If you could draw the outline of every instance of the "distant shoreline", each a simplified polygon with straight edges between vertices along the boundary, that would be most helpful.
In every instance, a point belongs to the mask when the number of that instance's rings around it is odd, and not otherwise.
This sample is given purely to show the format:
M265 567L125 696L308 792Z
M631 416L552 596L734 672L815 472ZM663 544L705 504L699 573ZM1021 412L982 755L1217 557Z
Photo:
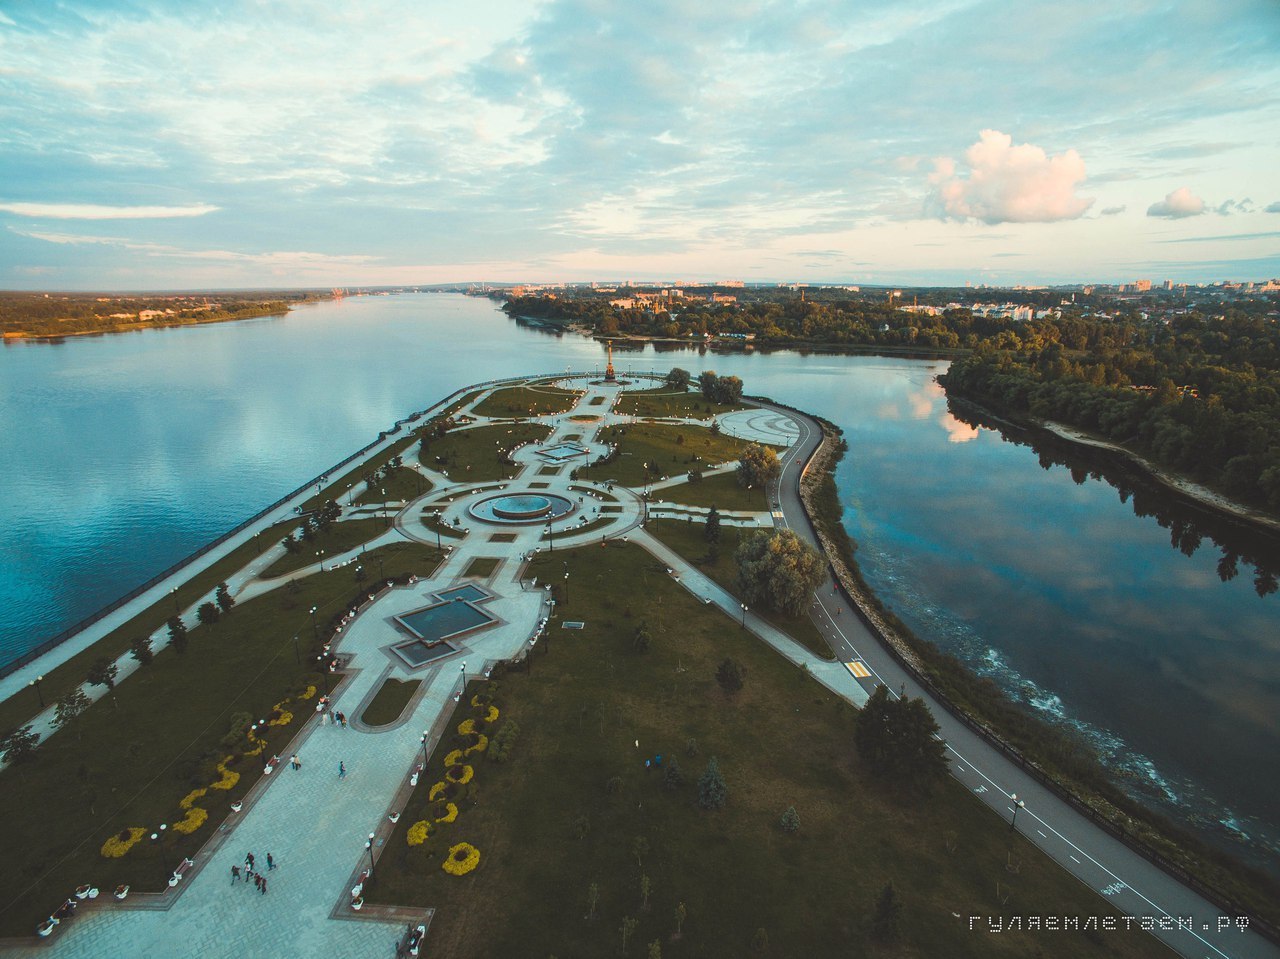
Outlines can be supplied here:
M168 318L163 321L143 321L115 324L97 329L71 331L56 333L40 333L20 331L6 331L0 338L6 343L20 341L49 341L64 340L72 337L97 336L146 330L205 325L272 316L283 316L292 311L292 306L286 305L282 308L276 306L248 310L231 315L205 319L195 318L178 319Z

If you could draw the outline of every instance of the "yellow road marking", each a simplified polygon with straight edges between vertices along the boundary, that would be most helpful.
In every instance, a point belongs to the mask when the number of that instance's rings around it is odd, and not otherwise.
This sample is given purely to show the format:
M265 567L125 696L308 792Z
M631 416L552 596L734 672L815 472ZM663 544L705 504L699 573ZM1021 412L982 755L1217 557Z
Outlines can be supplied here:
M870 678L871 674L865 664L860 661L854 661L845 664L851 673L856 678Z

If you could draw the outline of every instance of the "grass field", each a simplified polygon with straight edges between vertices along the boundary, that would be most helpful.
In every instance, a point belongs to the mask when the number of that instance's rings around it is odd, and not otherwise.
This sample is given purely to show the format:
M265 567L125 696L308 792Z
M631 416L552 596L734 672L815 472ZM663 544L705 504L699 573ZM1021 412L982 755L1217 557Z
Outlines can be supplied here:
M189 836L168 835L163 851L139 846L120 859L103 858L99 850L107 838L127 826L153 827L183 818L178 802L190 791L220 778L213 765L228 752L218 745L237 711L263 717L286 696L321 678L310 672L312 636L310 608L317 605L320 623L342 610L360 592L349 568L306 577L295 589L282 588L243 603L216 625L191 629L189 650L182 656L167 650L66 728L41 745L33 762L0 770L0 854L7 868L0 872L0 936L32 935L37 923L77 885L89 879L106 893L118 883L128 883L138 891L158 891L163 883L161 851L171 865L203 844L228 813L230 802L242 796L261 775L261 760L246 758L229 766L242 777L232 790L210 790L195 803L208 811L208 821ZM370 552L371 562L382 557L387 576L431 573L440 554L414 543ZM268 751L286 754L286 746L315 702L300 706L297 720L267 733Z
M361 721L370 726L387 726L397 721L420 685L420 680L403 681L393 678L388 678L384 682L361 716Z
M418 438L416 434L411 434L397 441L380 454L361 462L330 483L302 504L302 511L306 512L317 509L328 500L338 501L349 495L351 487L361 482L366 475L388 463L395 455L406 456L408 450L417 444Z
M432 484L419 472L405 465L391 472L390 476L381 480L354 500L355 504L397 503L410 501L432 489Z
M652 495L658 499L687 505L709 507L714 506L719 510L766 511L769 507L764 488L748 489L738 484L736 471L705 478L698 482L689 482L657 491Z
M619 444L620 456L601 467L592 467L593 479L611 478L626 486L642 486L646 479L645 463L653 463L661 473L669 476L736 459L749 443L698 427L661 424L635 424L611 427L602 432L601 441Z
M514 719L521 730L506 764L474 757L470 794L457 797L458 820L435 827L433 854L405 843L408 827L432 814L426 794L443 776L443 756L459 744L445 735L378 864L378 888L365 896L383 902L437 907L428 941L433 955L599 957L619 954L624 916L639 922L627 954L640 957L657 940L664 957L746 957L758 929L766 929L773 956L969 956L1165 957L1168 951L1143 932L1098 935L970 934L965 917L974 914L1109 915L1105 902L1049 861L957 784L947 779L929 798L913 798L870 776L851 747L854 709L756 642L744 639L732 621L691 598L635 546L574 550L541 560L557 571L565 560L577 584L564 616L587 623L582 632L553 629L534 654L531 670L500 675L496 729ZM883 882L892 879L904 904L901 939L888 945L870 941L869 916ZM730 791L726 808L710 813L695 806L696 781L711 754L717 757ZM439 867L444 850L463 840L481 850L479 869L466 876L451 877ZM735 699L726 699L713 678L717 662L730 654L747 668L746 685ZM677 759L687 782L676 791L663 788L662 773L644 769L644 759L658 754ZM649 653L633 652L630 636L644 617L654 637ZM478 713L467 702L484 684L472 683L449 728ZM800 813L800 830L789 836L777 824L789 804ZM678 902L688 909L681 939L672 939ZM588 918L588 888L594 883L600 892L594 918ZM649 905L642 904L640 875L650 879Z
M524 387L514 387L497 390L476 405L472 411L479 416L496 417L542 415L566 412L576 404L579 394L552 386L540 386L535 389Z
M509 449L524 441L540 441L550 434L550 428L540 424L501 424L462 430L455 430L432 442L420 461L432 469L447 471L451 479L463 482L483 482L506 478L516 473L516 468L500 463L497 453L501 449Z
M378 536L389 528L382 518L336 521L327 530L316 533L312 541L300 540L298 553L287 553L278 559L260 575L266 579L278 577L321 561L331 563L340 555Z
M616 407L617 412L626 415L661 417L687 417L708 418L716 414L744 408L741 404L718 404L704 398L700 392L673 392L670 387L662 386L653 389L629 391L623 393Z
M470 561L463 574L464 577L488 578L503 560L498 557L478 557Z
M722 525L717 558L714 563L707 561L709 545L704 536L706 524L672 519L651 520L646 527L649 532L696 566L699 570L731 593L737 596L735 552L741 539L757 531ZM815 624L805 615L794 617L782 613L753 608L754 613L758 614L816 654L826 659L834 658L829 646Z

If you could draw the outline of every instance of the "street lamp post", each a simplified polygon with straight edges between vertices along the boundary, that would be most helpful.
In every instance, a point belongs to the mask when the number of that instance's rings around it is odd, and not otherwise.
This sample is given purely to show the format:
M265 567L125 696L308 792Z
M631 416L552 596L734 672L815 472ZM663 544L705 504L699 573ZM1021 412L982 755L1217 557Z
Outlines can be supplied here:
M170 588L169 592L173 600L175 613L180 612L176 592L177 594L177 587L175 586Z
M44 677L39 675L29 682L28 685L34 687L37 693L40 706L43 709L45 705L40 685Z
M318 607L313 605L310 609L311 623L313 630L313 637L318 643L318 629L315 617Z
M465 694L466 678L466 662L462 661L460 669L461 673L461 687L460 694Z
M569 573L566 571L564 575L565 594L564 595L564 604L568 606L569 600Z
M298 634L296 631L292 638L295 651L295 657L296 663L300 665L300 653L298 643Z
M1015 830L1016 822L1016 817L1019 810L1025 807L1025 801L1018 799L1017 794L1010 794L1010 798L1013 803L1013 814L1011 820L1011 831Z
M437 510L433 513L435 520L435 530L437 537L437 545L438 551L442 551L441 532L440 528L442 512L443 511Z
M424 730L420 738L423 756L423 767L425 768L428 762L428 751L427 747L429 734L429 730Z
M554 552L554 541L552 524L548 523L546 527L546 531L549 543L549 552Z
M749 607L745 604L740 604L742 612L741 628L745 631L745 616L747 612Z
M368 851L370 864L369 876L372 878L374 874L374 868L373 845L375 837L375 833L370 833L365 844L366 850Z
M329 686L328 679L329 671L325 655L318 655L316 658L319 665L319 671L323 674L324 680L325 693L326 697L329 695Z
M167 858L164 854L162 839L164 832L167 828L167 824L161 824L156 832L151 833L150 838L157 848L163 871L163 875L167 883L171 873L167 865Z

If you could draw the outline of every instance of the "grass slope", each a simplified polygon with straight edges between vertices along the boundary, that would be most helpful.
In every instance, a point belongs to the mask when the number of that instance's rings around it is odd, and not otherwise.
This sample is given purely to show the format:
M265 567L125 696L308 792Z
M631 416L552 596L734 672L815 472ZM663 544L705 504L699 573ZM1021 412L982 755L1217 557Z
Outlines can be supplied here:
M703 397L700 392L673 392L670 387L664 386L646 390L627 391L623 393L616 407L618 412L627 415L662 417L687 417L708 418L713 415L744 408L741 404L722 404L712 402Z
M447 471L451 479L462 482L485 482L509 477L516 472L516 468L502 463L498 458L498 450L511 448L522 442L543 440L550 434L550 428L543 424L503 424L453 431L438 439L432 440L425 454L420 454L420 461L429 468Z
M721 511L764 511L770 508L763 488L748 489L738 484L736 471L706 478L698 482L689 482L657 491L653 495L656 499L681 504L706 507L714 506Z
M741 440L694 426L659 424L636 424L606 428L600 433L602 442L619 444L619 456L604 466L591 469L597 480L603 474L627 486L642 486L646 478L645 464L653 462L663 475L674 475L698 467L703 468L736 459L749 444Z
M562 413L566 412L576 404L579 394L568 390L547 386L540 386L536 388L516 387L497 390L475 406L472 412L478 415L492 417L519 417Z

